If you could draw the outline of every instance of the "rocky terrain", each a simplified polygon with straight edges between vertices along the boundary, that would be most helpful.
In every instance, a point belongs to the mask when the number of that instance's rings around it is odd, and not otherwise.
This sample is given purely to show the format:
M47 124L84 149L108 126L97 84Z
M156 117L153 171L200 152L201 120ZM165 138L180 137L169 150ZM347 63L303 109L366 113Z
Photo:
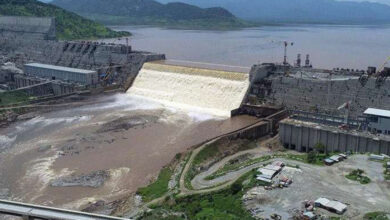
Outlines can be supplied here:
M105 181L110 177L109 172L105 171L96 171L89 174L83 175L74 175L57 178L50 182L50 186L57 187L69 187L76 186L95 187L99 187L103 185Z

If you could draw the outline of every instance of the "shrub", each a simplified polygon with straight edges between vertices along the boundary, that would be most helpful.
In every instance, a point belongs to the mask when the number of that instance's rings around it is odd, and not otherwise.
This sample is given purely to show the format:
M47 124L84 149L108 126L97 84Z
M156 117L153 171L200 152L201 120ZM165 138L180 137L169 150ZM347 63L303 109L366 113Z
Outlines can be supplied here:
M239 182L235 182L235 183L231 185L231 188L232 194L236 194L241 191L243 187L242 185L243 184Z

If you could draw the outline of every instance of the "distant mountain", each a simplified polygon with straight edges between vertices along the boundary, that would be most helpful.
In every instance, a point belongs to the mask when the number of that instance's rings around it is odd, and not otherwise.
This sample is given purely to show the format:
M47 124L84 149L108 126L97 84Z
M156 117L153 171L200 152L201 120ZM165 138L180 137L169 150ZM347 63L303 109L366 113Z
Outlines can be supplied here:
M56 17L56 26L57 38L70 40L74 39L113 38L128 35L131 33L125 32L116 32L103 26L95 22L84 18L78 15L55 6L34 0L0 0L0 15L13 16L25 16L48 17Z
M85 17L107 24L125 24L148 25L160 25L174 27L209 28L242 27L247 24L238 19L228 11L220 7L206 8L205 9L195 6L183 3L177 3L162 4L153 0L66 0L53 0L52 4L74 12Z
M325 0L159 0L160 2L165 3L173 1L178 1L203 7L223 7L230 11L235 15L243 19L268 23L313 23L336 24L367 24L390 23L390 6L378 3L345 1Z

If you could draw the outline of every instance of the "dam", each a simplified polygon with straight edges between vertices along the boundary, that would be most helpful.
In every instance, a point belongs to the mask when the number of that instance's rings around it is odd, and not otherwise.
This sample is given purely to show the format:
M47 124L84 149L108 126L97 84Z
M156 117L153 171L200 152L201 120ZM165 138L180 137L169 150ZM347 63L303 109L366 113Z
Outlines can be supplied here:
M243 73L218 70L206 69L173 65L162 62L152 62L144 64L132 86L126 93L140 96L157 101L169 106L189 110L196 110L219 116L230 117L232 110L239 108L249 88L249 75Z

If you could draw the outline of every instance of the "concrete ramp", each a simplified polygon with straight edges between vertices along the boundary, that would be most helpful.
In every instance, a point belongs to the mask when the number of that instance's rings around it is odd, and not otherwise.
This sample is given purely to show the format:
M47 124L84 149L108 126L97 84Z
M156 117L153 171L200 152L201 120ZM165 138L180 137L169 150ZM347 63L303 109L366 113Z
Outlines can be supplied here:
M230 117L231 110L236 109L241 105L249 86L249 75L244 73L195 67L188 67L155 62L145 63L139 73L132 86L128 91L129 94L140 96L157 101L164 104L182 109L201 111L216 115Z

